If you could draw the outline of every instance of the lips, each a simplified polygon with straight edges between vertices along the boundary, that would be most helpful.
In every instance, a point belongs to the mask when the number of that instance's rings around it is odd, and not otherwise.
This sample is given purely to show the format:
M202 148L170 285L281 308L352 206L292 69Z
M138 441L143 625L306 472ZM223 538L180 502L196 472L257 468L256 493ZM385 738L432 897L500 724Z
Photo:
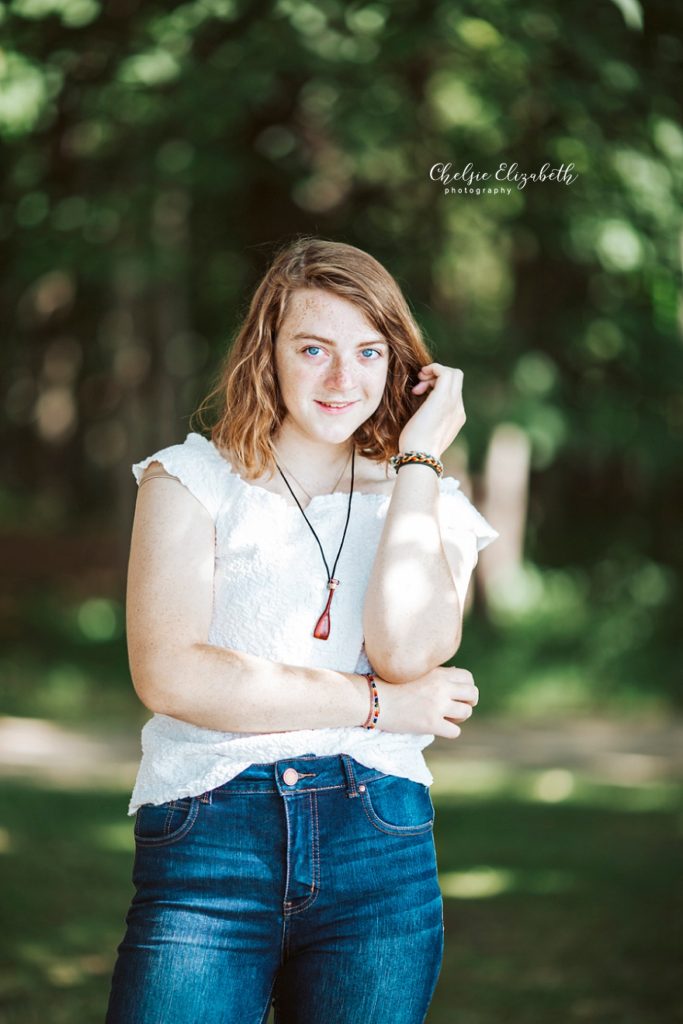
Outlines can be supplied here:
M320 400L315 400L316 404L320 405L325 408L332 409L346 409L357 403L355 401L345 402L327 402Z

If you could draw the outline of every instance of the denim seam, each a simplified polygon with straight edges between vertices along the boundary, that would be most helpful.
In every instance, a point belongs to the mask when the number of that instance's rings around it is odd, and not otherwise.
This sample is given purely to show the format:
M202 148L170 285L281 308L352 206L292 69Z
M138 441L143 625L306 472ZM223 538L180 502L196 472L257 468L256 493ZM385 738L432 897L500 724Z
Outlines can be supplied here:
M270 1009L275 985L277 978L277 973L275 973L271 985L269 994L267 998L265 1009L261 1017L259 1024L266 1024Z
M234 788L230 790L224 790L225 794L229 796L236 796L248 793L257 793L267 794L282 793L282 795L290 795L290 793L313 792L320 792L337 789L348 789L348 785L343 783L334 785L313 787L303 786L297 790L293 788L287 792L274 788L267 789L257 788ZM363 784L387 777L385 772L365 779Z
M173 814L176 804L175 799L169 802L163 828L162 830L164 835L170 834L170 828Z
M341 789L344 790L348 788L345 784L338 784L340 785L309 787L301 787L298 791L299 793L306 792L314 793L337 789ZM296 790L291 791L296 793Z
M238 796L246 793L261 794L275 794L281 791L276 788L257 788L253 789L249 788L234 788L230 791L224 790L226 796Z
M289 813L286 800L283 800L283 804L286 822L286 872L283 902L283 912L287 915L287 905L291 866L290 855L290 840L291 834Z
M172 833L154 837L145 837L134 832L134 839L137 844L144 847L162 847L171 846L185 837L191 830L196 822L199 812L199 798L193 797L189 806L187 815L181 826Z
M349 798L358 797L359 793L356 787L356 780L354 771L349 756L345 754L340 754L347 781L347 795Z
M311 810L315 825L314 850L314 863L315 867L314 874L314 888L319 891L321 881L320 858L319 812L317 797L315 793L311 793Z
M406 826L394 825L384 821L377 815L372 806L368 792L366 791L361 794L362 799L361 803L370 823L378 830L386 834L417 835L428 832L432 827L434 823L433 818L425 823L418 826Z
M309 795L309 806L311 818L311 853L312 873L313 879L312 884L311 893L303 902L298 904L296 907L287 909L286 913L290 916L308 909L317 898L319 891L319 883L320 879L319 866L318 831L318 822L317 803L312 792Z
M288 923L289 919L285 911L283 913L280 956L280 968L282 968L286 962L289 949L289 944Z

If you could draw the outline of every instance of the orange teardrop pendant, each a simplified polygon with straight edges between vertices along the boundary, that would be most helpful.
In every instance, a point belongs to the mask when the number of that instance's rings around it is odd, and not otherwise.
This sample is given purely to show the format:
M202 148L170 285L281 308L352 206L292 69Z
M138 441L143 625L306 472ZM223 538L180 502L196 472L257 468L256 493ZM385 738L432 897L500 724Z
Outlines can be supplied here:
M323 640L327 640L330 633L330 608L332 599L336 588L339 584L340 580L332 578L328 582L328 588L330 592L324 610L317 623L314 632L314 637Z

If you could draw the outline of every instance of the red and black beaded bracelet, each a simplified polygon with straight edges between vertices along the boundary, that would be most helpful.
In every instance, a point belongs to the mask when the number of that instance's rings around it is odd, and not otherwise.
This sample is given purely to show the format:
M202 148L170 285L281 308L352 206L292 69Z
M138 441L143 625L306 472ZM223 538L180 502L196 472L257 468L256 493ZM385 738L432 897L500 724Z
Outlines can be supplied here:
M375 675L372 673L364 673L367 679L371 690L370 709L368 716L363 724L363 728L371 729L375 728L379 715L379 701L378 690L375 681Z
M392 466L397 472L403 465L410 464L422 464L430 466L440 478L443 473L443 463L437 458L425 452L417 451L406 451L408 452L399 453L391 457L389 461Z

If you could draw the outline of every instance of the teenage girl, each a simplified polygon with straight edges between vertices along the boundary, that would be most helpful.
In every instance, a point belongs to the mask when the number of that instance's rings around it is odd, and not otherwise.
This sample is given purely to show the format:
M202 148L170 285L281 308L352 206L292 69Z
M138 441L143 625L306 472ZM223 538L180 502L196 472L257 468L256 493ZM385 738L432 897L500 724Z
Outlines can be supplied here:
M279 251L259 285L209 400L218 397L221 405L209 439L197 432L132 466L139 490L133 527L127 591L127 632L132 680L140 700L155 714L142 730L143 755L128 813L135 814L134 894L113 975L106 1024L265 1024L272 1002L277 1024L421 1024L425 1019L442 963L444 928L433 833L432 778L421 751L436 737L456 738L479 697L469 670L443 666L459 649L466 590L480 550L499 535L444 472L440 457L465 424L461 371L433 362L396 281L372 256L350 245L303 237Z

